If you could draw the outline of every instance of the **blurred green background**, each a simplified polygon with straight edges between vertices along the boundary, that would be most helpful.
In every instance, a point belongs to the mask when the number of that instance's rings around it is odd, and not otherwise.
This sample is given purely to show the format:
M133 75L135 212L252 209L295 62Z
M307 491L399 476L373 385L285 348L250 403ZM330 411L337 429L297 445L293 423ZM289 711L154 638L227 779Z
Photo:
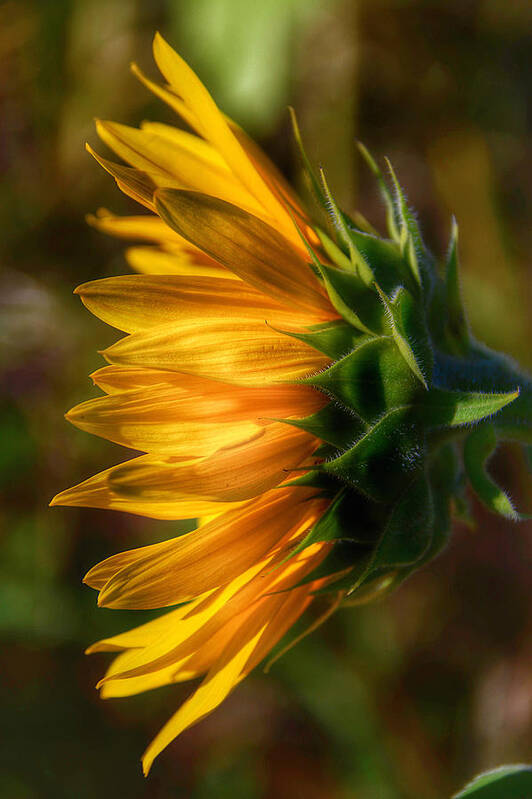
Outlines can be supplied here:
M379 158L390 156L419 213L429 244L443 251L453 211L460 223L464 295L475 332L489 344L508 351L531 368L532 168L532 4L527 0L181 0L9 0L0 4L1 114L0 368L2 391L0 466L1 509L0 624L2 635L0 799L107 799L118 794L133 799L432 799L447 797L477 771L505 762L528 760L532 747L532 668L531 529L493 519L476 506L477 530L459 526L446 553L380 605L341 610L325 627L278 662L266 677L258 670L208 719L184 734L160 759L146 783L137 761L146 743L191 689L184 685L125 700L100 701L93 687L106 665L104 656L84 657L83 647L100 637L135 625L144 615L96 609L95 594L79 582L90 566L112 552L170 536L176 525L102 511L46 507L52 494L127 456L122 449L71 428L61 416L73 404L95 394L86 376L101 364L98 354L116 335L85 312L71 290L80 282L126 271L121 244L87 228L83 216L102 205L122 214L134 208L83 150L85 138L94 144L93 115L134 124L146 118L172 122L171 111L154 101L127 71L132 58L153 75L150 43L158 27L204 79L222 107L251 132L297 184L300 178L285 106L295 105L310 155L326 167L330 183L348 210L356 206L375 223L383 219L373 184L355 158L354 139L361 138ZM527 498L523 454L515 448L500 450L493 468L515 497Z

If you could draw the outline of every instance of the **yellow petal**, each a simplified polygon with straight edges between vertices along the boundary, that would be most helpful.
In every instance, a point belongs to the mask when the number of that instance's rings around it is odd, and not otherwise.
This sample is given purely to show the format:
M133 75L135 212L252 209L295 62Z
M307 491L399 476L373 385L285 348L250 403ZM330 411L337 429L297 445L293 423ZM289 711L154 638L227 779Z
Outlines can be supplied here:
M120 652L131 649L141 649L152 645L162 638L169 629L174 629L180 620L192 609L200 604L204 597L200 597L195 601L166 612L151 620L130 630L108 638L100 640L86 649L86 654L92 654L98 652ZM113 674L118 673L115 668Z
M131 247L124 252L126 260L133 270L144 274L167 275L199 276L216 277L226 279L240 280L237 276L204 254L191 248L179 247L174 252L156 247Z
M157 453L162 456L184 458L207 456L226 446L232 446L262 435L262 425L252 422L206 422L180 420L171 404L175 392L167 392L171 396L162 397L159 389L152 392L141 392L141 396L132 397L124 394L90 400L77 406L66 414L68 421L85 431L138 451Z
M87 144L86 149L105 170L114 177L118 186L124 193L150 210L154 210L153 197L155 191L160 183L160 177L153 172L147 173L136 169L112 162L100 156ZM174 181L175 186L180 185Z
M155 328L144 333L135 333L120 340L102 353L110 364L160 369L166 369L240 385L258 386L300 378L316 372L330 363L328 359L298 339L279 333L265 323L230 315L225 318L186 320L173 324Z
M203 135L203 129L200 122L194 113L172 89L170 86L163 86L149 79L140 69L136 63L131 63L131 69L132 73L151 91L158 97L170 106L189 126Z
M273 487L287 477L289 470L308 458L316 446L316 439L303 431L278 423L271 423L259 438L221 451L210 457L189 461L164 460L148 455L133 459L107 470L56 496L51 504L71 505L117 509L157 518L194 518L219 512L219 502L232 503L249 499Z
M155 134L169 142L180 151L185 151L193 155L209 168L215 168L226 175L232 175L225 161L218 151L208 142L197 136L174 126L158 122L144 121L141 125L141 130L146 132Z
M142 759L144 774L148 774L154 759L180 732L191 726L216 708L227 696L240 679L241 672L262 634L265 620L261 619L260 624L255 626L250 630L245 627L237 632L228 645L220 660L214 665L201 685L161 730L146 750Z
M158 386L162 388L175 387L179 388L182 379L201 380L197 378L189 378L189 376L183 376L178 373L162 370L120 366L105 366L95 371L90 376L96 386L100 388L108 394L113 394L128 391Z
M309 318L280 305L255 289L239 281L210 277L124 275L92 281L78 286L74 293L79 295L84 304L92 313L105 322L125 332L133 333L183 320L195 320L198 316L227 318L231 314L261 321L267 320L278 326L289 324L304 324Z
M207 193L236 204L249 211L261 215L262 206L235 179L224 163L221 169L212 158L206 159L198 148L193 150L188 139L185 148L178 135L172 139L167 136L162 136L149 126L141 130L121 124L108 121L97 121L97 131L99 136L115 153L132 166L149 174L159 186L177 186Z
M90 225L101 231L120 238L135 239L160 243L169 243L186 248L189 251L201 252L199 250L168 227L159 216L152 214L146 214L126 217L113 214L106 209L99 209L96 215L88 215L87 220Z
M220 153L234 174L248 190L274 218L286 218L286 213L252 165L249 159L207 90L196 75L160 35L156 34L153 45L155 61L169 83L183 99L186 105L200 122L202 134Z
M275 614L273 614L255 648L243 670L245 676L251 672L270 652L277 643L294 624L311 604L313 597L308 585L304 585L284 595L282 603Z
M104 685L109 679L124 680L150 673L174 664L182 664L184 659L200 652L217 635L225 628L226 633L221 632L221 637L227 642L226 632L234 629L233 625L247 617L252 609L250 603L243 602L240 597L246 598L257 593L253 578L263 571L267 560L258 563L227 585L211 593L205 599L199 598L185 607L189 611L184 613L177 621L170 620L171 614L161 617L169 619L169 623L165 625L161 634L154 636L142 646L130 649L121 660L121 671L114 670L111 678L104 677L97 686ZM97 651L97 647L105 647L106 641L91 647L90 652ZM136 631L132 630L129 635L134 635Z
M292 209L292 213L305 226L306 219L290 189L262 152L244 133L234 122L221 113L208 93L191 70L159 36L160 49L154 41L154 50L160 50L161 60L159 66L166 78L172 71L181 86L181 78L186 80L191 76L197 88L199 84L202 95L207 97L209 106L219 123L219 129L215 132L211 125L204 122L200 109L183 100L172 86L162 86L148 79L134 63L131 70L147 88L171 107L195 130L202 136L209 140L242 183L260 202L263 209L263 216L276 226L280 226L284 235L290 240L295 247L305 254L299 235L285 206ZM178 74L173 70L172 55L177 60ZM166 74L162 67L163 59L169 71ZM318 243L313 233L310 233L313 243ZM259 192L260 197L252 190L251 185ZM222 138L218 135L221 129Z
M91 375L95 384L110 394L128 392L127 396L108 408L119 408L122 402L141 401L148 390L152 399L158 399L160 403L157 411L163 421L178 418L184 421L222 422L257 421L270 417L276 418L303 417L314 413L327 403L325 396L305 384L279 384L260 388L236 386L170 371L119 366L105 366ZM98 408L100 398L78 405L88 408L92 402Z
M101 686L100 695L102 699L122 697L130 696L166 685L170 684L175 682L174 677L176 670L176 664L172 664L166 668L126 680L110 680ZM123 656L119 655L113 662L106 674L107 679L112 677L114 669L121 670L123 663ZM195 672L189 672L185 679L191 679L196 676Z
M136 497L132 491L128 494L118 490L109 483L118 467L112 467L55 496L50 503L51 507L59 505L82 507L91 507L121 511L157 519L170 520L191 519L219 512L221 503L217 500L204 499L204 497L175 495L164 501L150 496L148 492L139 491ZM224 509L235 507L241 503L224 503ZM147 456L143 456L137 460L142 460Z
M317 321L336 316L322 286L315 277L310 267L287 239L260 219L247 213L237 206L207 195L194 192L169 189L161 189L154 195L158 213L172 229L264 293L272 296L291 307L295 305L314 312Z

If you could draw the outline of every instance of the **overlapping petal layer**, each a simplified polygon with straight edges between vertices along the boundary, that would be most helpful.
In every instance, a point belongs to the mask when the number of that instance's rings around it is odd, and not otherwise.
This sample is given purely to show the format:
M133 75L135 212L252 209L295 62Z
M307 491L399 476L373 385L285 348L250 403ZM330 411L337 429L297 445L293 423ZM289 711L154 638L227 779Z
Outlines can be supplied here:
M105 322L128 334L103 352L109 364L91 375L105 395L77 405L66 416L77 427L146 454L107 469L56 496L52 504L106 508L162 519L205 518L195 531L163 542L113 555L90 570L85 581L99 592L99 603L108 607L152 609L180 605L145 625L93 645L89 651L119 652L100 685L103 697L124 696L204 675L203 682L154 740L143 757L146 773L156 755L180 732L213 710L235 686L265 656L313 601L313 592L324 583L311 575L331 549L328 543L318 543L299 552L295 549L325 512L330 502L313 489L288 486L291 476L316 464L320 438L290 423L320 412L329 400L315 389L297 382L328 367L330 359L297 335L338 317L317 274L312 270L300 230L316 248L320 244L296 196L257 146L219 110L199 79L159 35L155 37L154 56L169 85L161 87L133 68L140 80L181 116L194 132L145 121L139 129L99 120L97 132L125 165L92 153L125 193L150 211L138 216L118 217L103 209L87 220L100 231L141 243L127 250L127 259L138 274L85 283L76 290L86 307Z

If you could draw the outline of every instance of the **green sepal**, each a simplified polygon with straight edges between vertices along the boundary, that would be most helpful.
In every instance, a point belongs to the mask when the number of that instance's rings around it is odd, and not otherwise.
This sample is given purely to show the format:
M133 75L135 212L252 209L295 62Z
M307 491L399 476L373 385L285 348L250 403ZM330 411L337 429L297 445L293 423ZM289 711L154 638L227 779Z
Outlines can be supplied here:
M391 238L398 242L399 239L399 233L396 215L394 200L392 195L381 171L373 157L367 149L361 142L357 142L358 149L365 162L375 177L385 206L388 231Z
M423 241L418 224L407 203L404 192L398 180L390 161L386 160L394 188L395 200L394 205L400 226L400 242L403 254L407 261L414 277L418 284L422 286L422 274L420 266L420 261L426 264L431 262Z
M367 287L357 274L320 263L319 269L332 304L337 312L348 322L363 333L378 333L383 331L385 326L385 315L379 302L377 294Z
M372 558L372 547L349 540L339 540L320 564L295 585L289 588L295 588L323 578L338 574L338 578L322 589L318 589L317 593L326 593L342 589L349 589L365 573Z
M363 260L370 266L376 281L386 292L391 292L401 286L406 286L411 292L418 294L419 285L413 279L408 267L395 242L354 229L350 228L349 233L354 246Z
M318 465L316 469L331 475L352 486L370 498L379 501L388 502L393 499L422 464L424 453L419 427L412 419L412 408L407 406L391 409L349 450L331 461Z
M379 540L372 548L369 557L365 558L365 568L357 570L358 574L348 574L342 579L343 587L348 588L348 595L356 600L358 593L363 591L373 584L377 579L390 578L386 591L390 591L406 578L418 565L431 545L434 511L430 486L424 473L420 473L405 489L393 505L386 521L382 526ZM338 589L337 583L322 589L324 591Z
M366 286L370 286L374 280L374 276L371 267L361 255L355 246L351 234L348 217L339 209L327 183L324 171L320 168L320 174L323 187L327 199L329 214L337 231L340 242L346 246L349 253L352 269Z
M337 449L347 450L366 430L366 426L362 420L351 411L335 402L331 402L320 410L309 416L303 418L285 419L276 420L305 430L323 441L333 445Z
M288 331L283 329L273 328L279 332L302 341L336 361L349 353L365 336L346 322L340 321L329 322L309 327L303 332Z
M326 255L340 268L346 270L344 271L352 272L353 268L350 260L344 252L338 246L324 231L319 228L315 228L315 231L319 238Z
M310 161L303 145L301 134L294 109L290 105L289 110L294 138L303 166L305 174L310 184L311 189L315 196L319 204L324 210L328 211L327 201L320 183L314 172Z
M379 540L385 516L385 510L381 504L372 501L357 492L344 488L338 494L325 513L291 554L295 554L314 543L337 540L349 540L365 546L372 546Z
M373 423L385 412L395 407L412 403L421 390L418 381L404 360L399 354L392 338L388 337L376 337L364 341L348 355L318 374L303 380L323 390L357 412L367 423Z
M421 306L405 288L399 288L392 299L388 298L380 287L376 284L377 289L387 313L393 337L401 354L410 368L426 389L432 378L434 359Z
M333 477L315 469L311 469L298 477L296 477L289 481L285 482L278 487L283 488L287 486L304 487L316 488L320 491L322 495L327 496L332 499L338 492L340 487L338 481Z
M450 391L438 389L431 389L428 393L422 396L418 405L422 418L429 427L435 427L446 426L451 427L476 423L494 414L513 401L519 396L519 391L497 394L470 392Z
M313 452L313 457L316 457L326 459L330 459L334 457L338 454L338 448L331 444L324 442Z
M346 491L343 488L320 519L311 529L303 539L290 552L283 562L285 562L312 544L319 542L338 540L345 538L344 529L338 515L338 509L342 504Z
M469 350L471 342L461 295L459 279L458 244L458 227L453 217L450 243L447 257L445 277L446 311L447 318L446 333L448 337L458 350L459 354L466 354Z
M492 511L504 517L517 521L527 518L517 512L508 496L496 483L486 470L486 464L494 453L497 446L497 437L493 425L487 423L478 427L469 435L464 444L464 465L473 490L480 500Z
M525 444L532 444L532 387L530 381L517 373L515 379L521 378L520 393L510 407L502 409L500 413L493 419L494 426L500 437L509 440L515 440Z
M371 571L385 568L409 566L418 562L426 551L431 542L434 510L430 487L425 473L421 472L405 490L394 505L375 550L374 557L371 564Z

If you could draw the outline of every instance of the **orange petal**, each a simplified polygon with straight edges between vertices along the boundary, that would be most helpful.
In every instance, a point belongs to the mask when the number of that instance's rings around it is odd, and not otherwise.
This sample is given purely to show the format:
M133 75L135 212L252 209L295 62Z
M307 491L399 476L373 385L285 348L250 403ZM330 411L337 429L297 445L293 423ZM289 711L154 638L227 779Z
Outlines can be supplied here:
M92 568L84 580L93 587L100 589L99 605L118 608L155 608L183 602L229 582L258 562L296 527L308 529L317 521L324 509L324 502L305 502L311 493L289 488L270 492L239 509L225 513L191 533L169 541L117 554Z
M229 386L225 384L177 374L178 379L174 385L154 385L138 390L132 389L93 399L76 406L67 413L66 418L80 429L137 450L175 457L197 457L209 455L224 447L250 440L260 434L266 420L260 417L287 418L293 416L303 417L317 410L325 404L325 397L307 386L292 385L254 389Z

